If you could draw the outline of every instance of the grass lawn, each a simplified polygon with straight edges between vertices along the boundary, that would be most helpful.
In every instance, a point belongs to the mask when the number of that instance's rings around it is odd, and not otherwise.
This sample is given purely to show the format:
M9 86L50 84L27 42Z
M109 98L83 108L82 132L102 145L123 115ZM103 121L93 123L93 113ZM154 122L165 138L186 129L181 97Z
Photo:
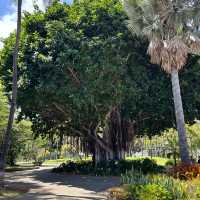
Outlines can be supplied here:
M75 158L67 158L52 160L47 160L42 164L45 165L53 165L65 163L70 160L72 161L76 161L81 160L76 158L78 157ZM88 159L88 161L93 159L90 157L86 158L82 158L82 160L87 161Z
M51 160L47 160L42 164L45 165L51 165L64 163L68 161L70 159L67 158L62 159ZM72 160L71 158L70 160Z
M167 158L157 157L151 157L153 158L145 156L143 157L126 157L126 160L135 160L147 158L154 160L155 160L158 165L165 166L167 161L171 160Z

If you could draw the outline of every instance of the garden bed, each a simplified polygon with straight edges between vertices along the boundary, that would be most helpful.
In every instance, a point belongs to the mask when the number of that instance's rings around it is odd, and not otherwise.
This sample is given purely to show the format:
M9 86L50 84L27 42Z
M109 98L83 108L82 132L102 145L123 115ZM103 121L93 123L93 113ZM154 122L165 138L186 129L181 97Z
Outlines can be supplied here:
M147 174L145 175L142 171L134 170L129 171L122 175L121 177L122 187L111 188L108 192L109 192L108 199L111 200L200 200L200 165L196 164L185 165L181 164L180 165L173 167L165 174Z
M99 162L95 167L92 162L93 161L76 161L78 162L69 161L60 165L59 167L53 169L52 172L58 173L67 172L65 173L83 174L87 174L99 176L119 176L133 169L141 170L144 174L149 173L160 173L164 172L165 168L163 166L157 165L155 161L145 158L146 159L134 160L126 160L114 161L116 160L105 161Z

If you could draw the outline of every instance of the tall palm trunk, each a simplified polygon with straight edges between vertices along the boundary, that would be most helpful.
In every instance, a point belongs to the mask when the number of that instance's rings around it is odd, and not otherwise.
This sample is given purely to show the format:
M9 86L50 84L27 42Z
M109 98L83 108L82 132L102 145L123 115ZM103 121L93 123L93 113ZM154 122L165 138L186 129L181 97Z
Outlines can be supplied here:
M16 41L13 55L13 71L12 90L12 96L10 106L10 110L7 127L4 135L2 144L1 148L0 157L0 188L4 186L4 171L6 162L6 158L10 145L10 137L14 119L14 116L16 108L17 90L17 71L18 57L19 45L21 29L21 12L22 0L18 0L17 22L17 24Z
M188 147L186 135L185 122L183 110L182 100L181 95L180 89L179 78L177 69L174 68L172 71L171 76L172 86L174 101L175 111L177 127L179 140L180 153L181 161L185 163L190 163L190 161Z

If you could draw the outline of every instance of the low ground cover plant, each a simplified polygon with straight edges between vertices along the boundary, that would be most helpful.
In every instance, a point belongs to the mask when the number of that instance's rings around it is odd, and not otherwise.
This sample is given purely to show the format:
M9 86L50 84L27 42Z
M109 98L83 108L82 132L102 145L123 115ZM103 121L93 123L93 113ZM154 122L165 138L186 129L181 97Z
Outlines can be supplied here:
M110 188L108 198L110 200L196 200L200 199L200 181L198 178L188 181L178 179L170 176L166 174L159 174L155 175L151 174L145 175L142 171L134 170L135 169L125 173L122 177L122 185L119 190L119 188Z
M122 174L126 173L126 171L129 171L134 168L134 169L141 170L144 174L151 173L160 173L164 171L164 167L162 166L157 165L156 162L146 158L147 159L133 160L126 160L114 161L116 160L104 161L100 162L95 166L94 167L92 161L76 161L78 162L69 161L66 163L61 164L59 167L53 169L53 172L59 173L61 172L65 172L79 174L91 174L95 175L100 176L108 175L119 176Z
M130 195L133 199L144 200L148 200L150 196L151 198L149 199L162 200L166 200L170 199L175 200L187 199L187 192L186 187L183 182L182 182L164 174L152 175L146 175L141 172L143 171L132 170L122 175L122 184L124 185L128 185L127 190L129 191ZM149 194L149 197L145 197L146 194ZM154 191L155 192L150 192L150 191Z

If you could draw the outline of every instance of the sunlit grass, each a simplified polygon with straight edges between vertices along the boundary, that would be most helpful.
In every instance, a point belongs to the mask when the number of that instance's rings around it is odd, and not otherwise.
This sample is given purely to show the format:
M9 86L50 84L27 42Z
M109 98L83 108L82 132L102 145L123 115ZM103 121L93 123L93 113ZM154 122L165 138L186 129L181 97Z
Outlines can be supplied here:
M81 161L79 160L87 161L91 161L92 159L92 158L90 155L89 157L85 157L81 158L81 159L77 157L73 158L65 158L53 160L47 160L42 164L45 165L51 165L64 163L70 160L71 161Z
M51 160L47 160L42 164L44 165L48 165L59 164L67 162L69 159L67 158L62 159Z
M170 159L166 158L158 157L152 157L152 158L148 156L143 156L139 157L126 157L126 160L137 160L147 158L154 160L155 160L158 165L165 166L166 164Z
M0 190L0 199L4 200L3 199L5 200L12 199L13 199L23 194L22 192L15 191L4 189L6 190Z
M65 163L70 160L71 161L81 161L79 160L87 161L91 161L92 159L92 157L90 156L86 157L82 157L81 159L78 157L68 157L59 159L45 160L42 165L44 166L47 165L47 166L50 165L58 165L64 163ZM159 157L152 157L152 158L148 156L143 156L137 157L131 156L133 157L126 157L126 160L138 160L142 159L147 158L155 160L158 165L165 166L167 162L168 161L171 159ZM33 167L33 164L29 162L30 163L23 162L19 162L17 163L19 166L23 166L29 168Z

